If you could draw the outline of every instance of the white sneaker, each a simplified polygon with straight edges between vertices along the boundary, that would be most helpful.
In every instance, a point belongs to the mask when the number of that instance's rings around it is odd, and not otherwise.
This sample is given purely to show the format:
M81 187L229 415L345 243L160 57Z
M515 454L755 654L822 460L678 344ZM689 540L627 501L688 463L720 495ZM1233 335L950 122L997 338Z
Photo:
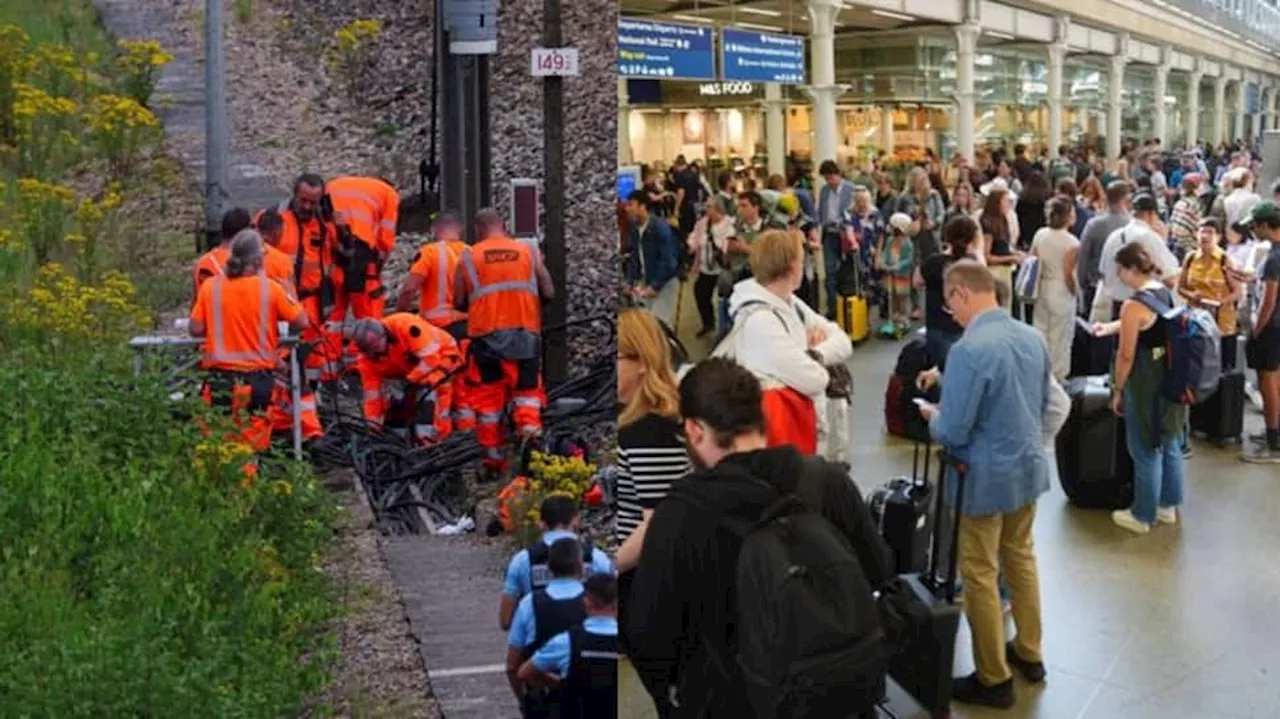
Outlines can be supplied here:
M1115 524L1120 527L1128 530L1137 534L1145 534L1150 531L1151 526L1137 519L1133 514L1131 510L1126 509L1122 510L1116 510L1112 512L1112 519Z
M1178 522L1178 512L1176 507L1160 507L1157 512L1156 519L1156 524L1164 524L1173 525Z

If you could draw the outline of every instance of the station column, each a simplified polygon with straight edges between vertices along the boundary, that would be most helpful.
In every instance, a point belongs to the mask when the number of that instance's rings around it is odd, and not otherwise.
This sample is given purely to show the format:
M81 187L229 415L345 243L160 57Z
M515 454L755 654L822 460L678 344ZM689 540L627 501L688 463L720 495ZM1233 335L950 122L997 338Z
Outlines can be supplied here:
M1106 150L1108 166L1114 171L1121 152L1122 100L1126 67L1128 62L1129 37L1127 33L1122 33L1116 37L1116 54L1110 58L1110 74L1108 80L1108 94Z
M1203 59L1198 57L1194 59L1194 68L1188 77L1188 100L1186 125L1187 131L1186 146L1194 146L1199 139L1200 131L1200 109L1201 105L1200 88L1203 77Z
M1225 95L1228 79L1222 74L1215 78L1214 93L1214 125L1212 143L1218 144L1226 140L1227 131L1226 124L1226 106ZM1225 66L1219 70L1225 72Z
M1232 141L1245 138L1245 119L1247 111L1247 102L1246 83L1243 78L1236 82L1237 92L1237 107L1234 122L1233 137L1230 138Z
M894 119L895 107L886 103L881 109L880 140L882 150L889 155L893 155L896 145Z
M1063 108L1064 65L1068 50L1068 39L1071 20L1066 16L1058 18L1055 24L1055 41L1047 46L1048 58L1048 90L1047 94L1049 117L1049 131L1048 152L1050 158L1057 158L1059 154L1059 147L1062 143L1063 133L1063 124L1062 120Z
M974 158L975 145L974 130L975 103L974 82L974 56L981 30L974 17L970 17L962 24L956 27L957 48L956 59L956 126L957 152L971 162Z
M1160 51L1160 62L1154 69L1154 97L1155 101L1154 126L1154 137L1160 139L1164 147L1169 147L1167 108L1165 99L1167 94L1169 73L1172 66L1172 46L1161 46Z
M628 79L620 76L617 80L617 128L618 162L619 166L631 165L632 157L630 142L630 115Z
M768 171L770 175L778 174L786 176L785 102L782 97L782 86L777 83L766 83L765 88L765 96L764 103L765 114L766 144L768 160Z
M812 120L814 135L813 159L815 167L823 161L836 159L838 142L837 136L836 105L837 98L848 88L836 84L834 38L835 23L843 4L839 0L807 0L811 24L811 64L812 82L806 89L813 101Z

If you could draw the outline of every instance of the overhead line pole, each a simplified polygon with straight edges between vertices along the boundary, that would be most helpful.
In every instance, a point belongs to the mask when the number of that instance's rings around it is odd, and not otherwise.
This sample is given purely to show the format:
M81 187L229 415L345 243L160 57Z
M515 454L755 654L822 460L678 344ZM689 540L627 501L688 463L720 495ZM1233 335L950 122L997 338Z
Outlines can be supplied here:
M225 76L225 54L223 42L224 12L222 0L205 0L205 85L206 117L205 242L208 250L219 242L223 201L227 197L226 186L227 143L226 122L227 118Z

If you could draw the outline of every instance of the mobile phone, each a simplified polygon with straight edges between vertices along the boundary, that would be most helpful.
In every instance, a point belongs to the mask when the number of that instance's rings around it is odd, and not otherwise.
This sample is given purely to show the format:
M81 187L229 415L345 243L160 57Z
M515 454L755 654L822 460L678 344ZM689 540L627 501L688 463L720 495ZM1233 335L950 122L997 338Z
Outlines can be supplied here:
M926 399L917 397L912 399L912 401L915 405L919 407L928 404L928 402Z

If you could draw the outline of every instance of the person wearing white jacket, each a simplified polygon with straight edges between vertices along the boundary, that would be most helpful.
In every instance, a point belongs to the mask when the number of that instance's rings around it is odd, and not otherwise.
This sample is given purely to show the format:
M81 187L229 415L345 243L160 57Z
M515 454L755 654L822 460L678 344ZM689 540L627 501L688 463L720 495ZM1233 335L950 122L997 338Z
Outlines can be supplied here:
M796 232L779 230L762 233L752 248L750 259L752 277L736 284L729 302L733 328L712 354L732 358L755 375L765 390L789 389L812 401L816 425L812 428L797 428L803 433L811 429L814 439L824 439L822 453L829 458L833 451L839 458L847 449L847 432L829 432L827 389L831 379L828 367L847 362L852 356L852 343L839 326L815 312L793 295L803 279L804 267L803 237Z

